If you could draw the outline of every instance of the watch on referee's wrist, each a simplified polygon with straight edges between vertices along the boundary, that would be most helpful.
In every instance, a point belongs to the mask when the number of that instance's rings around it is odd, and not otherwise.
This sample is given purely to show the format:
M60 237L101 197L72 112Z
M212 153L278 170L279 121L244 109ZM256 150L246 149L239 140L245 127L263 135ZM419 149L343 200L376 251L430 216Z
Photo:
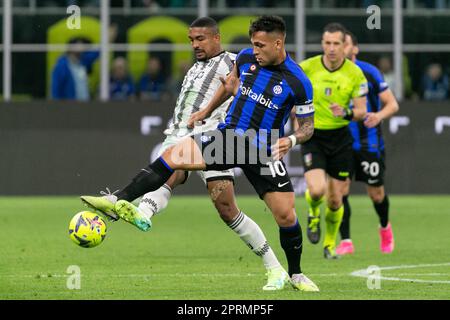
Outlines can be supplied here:
M352 109L344 109L345 113L345 116L344 114L343 119L350 121L352 121L354 114Z

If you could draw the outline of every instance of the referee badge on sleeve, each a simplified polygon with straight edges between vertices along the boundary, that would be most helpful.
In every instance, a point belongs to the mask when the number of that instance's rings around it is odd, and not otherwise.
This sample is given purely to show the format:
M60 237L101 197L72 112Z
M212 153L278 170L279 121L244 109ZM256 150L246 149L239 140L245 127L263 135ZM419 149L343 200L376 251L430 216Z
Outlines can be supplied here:
M359 92L360 90L359 94L360 96L365 95L368 93L368 83L364 83L360 85Z

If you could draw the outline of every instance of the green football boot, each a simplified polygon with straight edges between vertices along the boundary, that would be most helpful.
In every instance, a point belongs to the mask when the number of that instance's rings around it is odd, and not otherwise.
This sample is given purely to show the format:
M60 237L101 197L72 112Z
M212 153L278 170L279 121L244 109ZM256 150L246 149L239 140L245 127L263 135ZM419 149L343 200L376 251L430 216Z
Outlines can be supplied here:
M335 249L329 246L325 246L323 251L324 253L324 258L330 260L339 259L340 257L340 256L336 254Z
M268 276L267 284L263 287L264 292L265 291L269 291L282 290L289 281L289 276L288 274L283 267L280 266L280 267L269 269L266 275Z
M319 292L319 289L316 284L305 275L302 273L298 274L293 274L290 280L291 285L297 290L308 292Z
M80 196L81 200L90 208L100 212L110 220L115 221L119 220L119 217L115 211L115 204L117 200L117 197L111 194L110 195L100 196Z
M122 219L137 227L140 231L147 231L151 229L152 225L151 220L137 207L131 203L125 200L119 200L115 205L115 211L119 216Z
M307 236L309 240L312 244L316 244L319 243L321 234L320 223L320 216L315 216L310 214L308 217L307 232Z

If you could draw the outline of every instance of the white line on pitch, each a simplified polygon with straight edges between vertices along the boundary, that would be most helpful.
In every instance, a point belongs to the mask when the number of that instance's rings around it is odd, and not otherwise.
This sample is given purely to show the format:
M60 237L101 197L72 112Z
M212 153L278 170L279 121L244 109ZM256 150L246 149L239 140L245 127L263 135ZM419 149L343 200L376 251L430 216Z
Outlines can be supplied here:
M403 269L422 268L437 267L446 266L450 266L450 263L440 263L436 264L428 264L408 265L404 265L384 267L379 267L379 270L388 270ZM425 283L435 283L450 284L450 281L444 280L434 280L412 279L408 278L390 277L380 276L376 278L381 280L398 281L410 282ZM367 269L360 269L350 273L351 276L368 278L372 275L369 274ZM409 276L412 274L404 274Z

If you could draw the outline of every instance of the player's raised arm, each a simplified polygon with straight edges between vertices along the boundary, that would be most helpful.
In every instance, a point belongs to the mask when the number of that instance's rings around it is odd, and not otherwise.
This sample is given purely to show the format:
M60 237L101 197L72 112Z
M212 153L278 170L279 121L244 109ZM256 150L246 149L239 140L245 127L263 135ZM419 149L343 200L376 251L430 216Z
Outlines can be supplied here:
M236 95L237 91L239 87L239 81L238 77L237 68L235 64L232 70L225 80L223 77L219 77L222 84L218 89L208 104L205 108L199 111L192 114L188 122L188 127L193 128L196 122L202 121L206 118L216 109L232 96Z
M363 124L367 127L370 128L376 127L381 121L390 117L399 111L399 107L398 102L390 89L387 89L379 94L379 96L383 106L381 110L375 113L367 113L367 117Z

